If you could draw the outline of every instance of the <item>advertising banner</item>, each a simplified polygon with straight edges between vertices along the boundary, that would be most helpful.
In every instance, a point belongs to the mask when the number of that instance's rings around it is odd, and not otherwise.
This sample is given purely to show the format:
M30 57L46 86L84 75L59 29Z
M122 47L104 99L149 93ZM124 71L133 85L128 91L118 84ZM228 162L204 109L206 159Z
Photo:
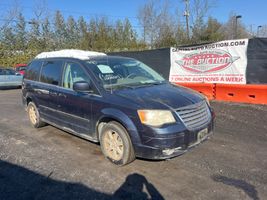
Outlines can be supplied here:
M213 83L236 84L246 84L247 50L248 43L248 39L243 39L241 40L231 40L197 46L171 48L170 53L171 65L169 79L170 82L180 82Z

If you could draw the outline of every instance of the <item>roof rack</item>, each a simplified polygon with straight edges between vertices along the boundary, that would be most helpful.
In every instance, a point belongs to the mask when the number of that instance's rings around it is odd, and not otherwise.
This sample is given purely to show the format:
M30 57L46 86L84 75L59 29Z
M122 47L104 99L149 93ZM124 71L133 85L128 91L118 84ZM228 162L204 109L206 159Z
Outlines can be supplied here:
M43 52L39 54L35 57L36 59L45 58L65 57L71 58L75 58L83 60L87 60L91 58L91 57L100 56L106 56L106 54L104 53L92 51L88 51L73 49L65 49L63 50L47 52Z

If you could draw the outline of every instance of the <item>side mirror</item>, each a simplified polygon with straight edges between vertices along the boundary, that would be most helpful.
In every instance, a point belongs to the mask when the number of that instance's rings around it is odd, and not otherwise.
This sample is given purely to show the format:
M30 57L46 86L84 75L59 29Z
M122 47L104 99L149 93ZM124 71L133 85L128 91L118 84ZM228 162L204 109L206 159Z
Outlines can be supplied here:
M93 91L90 84L88 82L84 81L76 81L78 82L74 82L73 86L73 90L77 92L81 92L92 93Z

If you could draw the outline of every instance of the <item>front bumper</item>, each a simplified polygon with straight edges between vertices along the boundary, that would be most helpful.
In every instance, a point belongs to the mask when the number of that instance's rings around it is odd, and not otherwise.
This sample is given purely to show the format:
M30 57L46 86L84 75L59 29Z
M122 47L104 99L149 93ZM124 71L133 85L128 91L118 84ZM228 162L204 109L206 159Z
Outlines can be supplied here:
M177 135L172 137L166 138L151 138L149 145L140 144L138 145L134 145L136 156L142 158L156 160L166 159L178 156L186 152L190 149L207 140L213 133L213 119L212 119L209 124L196 130L192 131L187 130L176 134ZM198 140L198 135L200 131L204 130L207 129L207 133L203 138L199 139Z

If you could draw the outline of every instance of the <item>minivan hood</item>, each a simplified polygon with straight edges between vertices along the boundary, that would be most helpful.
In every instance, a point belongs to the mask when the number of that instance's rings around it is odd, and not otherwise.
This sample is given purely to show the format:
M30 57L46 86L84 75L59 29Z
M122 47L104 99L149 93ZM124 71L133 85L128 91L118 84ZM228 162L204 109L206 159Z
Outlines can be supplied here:
M128 101L136 103L140 107L144 109L176 109L180 107L186 106L197 103L203 100L203 97L199 94L189 89L168 83L163 83L165 84L158 85L139 87L132 89L126 89L113 91L115 95L122 97L128 100Z

